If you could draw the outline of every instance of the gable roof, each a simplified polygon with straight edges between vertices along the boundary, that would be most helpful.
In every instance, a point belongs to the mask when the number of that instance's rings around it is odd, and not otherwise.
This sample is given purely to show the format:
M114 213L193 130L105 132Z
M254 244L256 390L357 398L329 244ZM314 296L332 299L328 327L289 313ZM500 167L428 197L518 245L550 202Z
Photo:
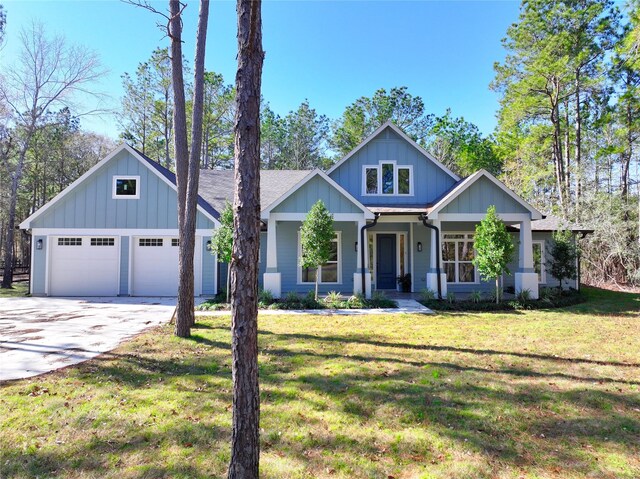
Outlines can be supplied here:
M432 155L413 140L401 129L390 120L388 120L378 128L370 135L366 138L343 158L331 167L326 173L329 175L353 156L382 132L387 128L391 129L412 146L420 153L425 156L437 166L458 182L461 178L455 174Z
M122 151L126 151L139 161L168 185L173 189L177 191L175 174L151 159L126 143L123 143L117 147L106 156L68 186L60 193L32 214L18 226L22 229L28 229L33 221L39 217L65 197L71 191L81 183ZM215 224L219 224L219 212L209 205L200 195L198 198L198 209Z
M227 201L233 203L234 187L234 170L210 170L200 170L199 193L212 207L219 211L223 210ZM260 199L262 208L271 204L281 196L287 192L309 174L311 170L260 170Z
M150 166L165 178L173 185L177 187L177 182L175 173L160 164L133 147L131 147L143 160L147 162L148 166ZM220 216L219 210L212 205L203 198L199 191L197 200L198 206L208 213L218 221Z
M330 185L343 195L365 214L365 218L371 219L375 216L373 214L369 209L356 199L348 192L321 170L316 168L310 172L300 181L291 187L286 193L282 194L274 201L267 206L262 208L261 217L266 219L272 210L282 203L301 187L312 179L318 176L325 180Z
M469 187L481 178L485 177L503 191L515 201L521 205L531 213L531 218L534 220L542 219L543 215L536 209L515 193L485 169L482 169L460 182L440 199L433 206L429 208L428 215L436 215L446 206L450 203Z

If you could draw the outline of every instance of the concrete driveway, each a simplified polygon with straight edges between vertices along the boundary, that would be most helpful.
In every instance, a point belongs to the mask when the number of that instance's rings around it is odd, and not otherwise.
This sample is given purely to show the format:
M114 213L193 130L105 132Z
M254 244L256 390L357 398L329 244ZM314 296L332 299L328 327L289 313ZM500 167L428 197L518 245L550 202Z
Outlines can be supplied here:
M124 340L137 334L146 329L170 321L176 302L176 298L0 298L0 381L31 377L85 361L113 349Z

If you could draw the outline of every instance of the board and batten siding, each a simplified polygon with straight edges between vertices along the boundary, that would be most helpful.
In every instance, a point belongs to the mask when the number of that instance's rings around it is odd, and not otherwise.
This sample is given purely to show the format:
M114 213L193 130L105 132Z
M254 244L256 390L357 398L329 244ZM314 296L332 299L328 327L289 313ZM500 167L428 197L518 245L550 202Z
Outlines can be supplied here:
M481 214L486 213L489 206L494 205L498 213L531 213L522 204L517 201L486 177L481 177L462 192L439 212L442 213L477 213Z
M518 238L518 233L512 233L514 244L516 245L513 258L508 267L512 274L503 276L505 287L515 287L515 278L513 273L518 270L519 257ZM551 245L553 240L553 236L551 232L532 232L532 238L533 242L545 241L544 242L543 262L549 256ZM559 281L546 270L546 274L544 276L544 281L538 284L541 287L552 287L557 288L559 285ZM568 287L576 289L577 285L577 279L572 280L567 280L563 281L563 288L566 289Z
M402 138L390 128L386 128L344 163L331 172L329 176L364 205L383 205L424 204L430 203L439 198L455 184L456 180L415 147ZM377 165L382 161L389 161L396 162L398 166L407 165L413 165L413 196L405 195L401 196L387 195L370 196L362 194L363 165Z
M272 210L275 213L307 213L318 200L322 200L328 210L332 213L362 213L362 210L356 205L346 196L323 178L319 176L315 176L308 181Z
M45 295L47 264L48 237L41 235L35 235L31 238L34 245L41 239L43 245L42 249L33 248L33 252L31 272L31 283L30 288L33 295Z
M167 184L146 166L124 149L115 157L100 168L71 190L59 201L32 222L31 228L85 228L118 229L177 229L177 192ZM117 175L140 176L139 189L140 195L139 199L113 199L113 178ZM215 224L198 210L196 225L197 229L212 229Z
M302 223L294 221L283 221L277 223L277 250L278 262L277 271L281 273L282 285L282 290L284 294L288 292L306 293L314 290L315 284L298 284L298 232ZM353 274L356 270L356 260L355 243L357 239L357 222L334 222L334 231L341 231L341 283L319 284L319 292L324 294L334 290L346 296L353 294Z
M217 266L216 257L211 253L213 252L207 250L207 242L212 240L210 236L206 236L202 238L202 294L207 296L216 294L215 286L217 270Z
M120 267L119 290L119 295L129 295L129 271L130 249L131 242L129 236L120 236Z
M413 231L413 241L410 249L413 262L413 274L412 281L414 292L420 292L427 288L426 275L430 267L431 230L426 227L421 223L415 223ZM418 242L422 242L422 250L420 253L417 249Z

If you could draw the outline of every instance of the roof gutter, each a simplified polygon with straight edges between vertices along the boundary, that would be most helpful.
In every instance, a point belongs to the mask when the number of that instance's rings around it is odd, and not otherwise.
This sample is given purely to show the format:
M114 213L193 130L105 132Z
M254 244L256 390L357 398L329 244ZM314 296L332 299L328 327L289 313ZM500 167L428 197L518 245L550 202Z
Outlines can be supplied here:
M375 213L373 222L365 225L361 227L360 234L360 244L361 266L362 293L366 298L366 290L365 255L365 247L364 249L365 241L365 230L374 227L377 223L380 216L380 213Z
M423 214L419 216L424 226L435 231L436 233L436 265L437 281L438 295L438 299L442 300L441 272L440 265L440 233L439 228L433 225L428 223L428 218L427 214Z

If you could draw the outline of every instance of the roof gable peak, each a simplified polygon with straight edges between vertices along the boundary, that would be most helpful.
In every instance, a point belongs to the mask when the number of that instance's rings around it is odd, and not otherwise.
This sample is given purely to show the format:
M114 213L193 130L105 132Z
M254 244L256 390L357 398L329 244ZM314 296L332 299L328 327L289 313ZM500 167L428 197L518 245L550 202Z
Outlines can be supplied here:
M457 181L461 179L453 172L417 143L390 119L388 119L345 156L330 168L326 173L329 175L338 168L345 163L369 143L378 137L382 132L388 128L392 130L421 154L451 177Z

